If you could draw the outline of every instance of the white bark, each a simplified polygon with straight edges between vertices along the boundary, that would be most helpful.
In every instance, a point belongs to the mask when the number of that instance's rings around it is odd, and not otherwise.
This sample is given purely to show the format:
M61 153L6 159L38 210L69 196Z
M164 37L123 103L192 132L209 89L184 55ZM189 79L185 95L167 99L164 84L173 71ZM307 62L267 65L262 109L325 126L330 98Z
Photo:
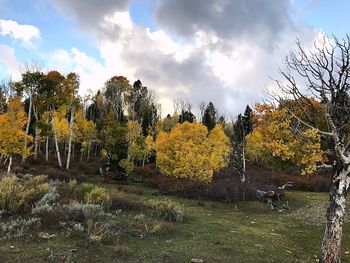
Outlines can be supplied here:
M31 120L32 104L32 96L30 96L29 99L29 105L28 116L28 120L26 126L26 131L25 129L26 135L28 135L29 131L30 122ZM25 153L27 146L27 136L26 136L24 140L24 152L22 156L22 163L26 162L25 161L25 157L26 159Z
M342 231L344 222L346 197L347 191L349 187L350 181L349 172L350 172L349 168L340 172L339 175L334 176L332 183L330 194L330 204L326 214L327 220L326 227L322 243L321 250L321 256L320 263L340 263L340 251L341 247Z
M57 138L57 134L55 126L55 117L53 114L52 121L52 125L54 137L55 147L58 163L60 168L62 168L62 162L61 160L59 148Z
M88 151L87 156L87 160L89 160L90 156L91 147L91 143L89 141L88 146Z
M9 162L7 170L7 171L8 176L11 172L12 159L12 155L10 155L9 158Z
M49 137L47 134L46 138L45 153L45 158L46 162L48 162L49 156ZM49 114L47 114L46 119L46 124L50 123L49 122Z
M69 136L68 152L66 166L66 170L69 170L70 162L71 153L73 134L74 118L74 106L73 108L72 106L71 111L70 125Z
M37 125L38 119L38 115L37 108L36 110L34 106L33 108L36 121L35 130L35 139L34 144L35 142L34 149L34 158L36 161L38 154L38 145L39 137L38 139L39 134L37 133L39 133Z

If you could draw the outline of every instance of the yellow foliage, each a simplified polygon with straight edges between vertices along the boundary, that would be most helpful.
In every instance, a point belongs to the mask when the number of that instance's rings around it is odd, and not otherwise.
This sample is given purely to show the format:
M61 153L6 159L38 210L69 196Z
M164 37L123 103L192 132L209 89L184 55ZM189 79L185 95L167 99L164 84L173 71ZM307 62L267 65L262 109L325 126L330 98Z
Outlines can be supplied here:
M109 206L111 205L111 201L109 193L105 188L97 186L95 186L92 190L85 195L84 200L86 203L99 204L107 206Z
M186 122L182 124L178 124L168 133L164 132L160 132L156 142L157 160L157 164L162 173L167 176L174 176L178 178L184 178L206 182L210 182L215 171L225 166L225 158L229 151L229 140L218 123L210 134L203 124Z
M31 147L23 147L25 141L29 144L33 140L32 136L27 135L23 129L27 122L27 118L24 110L22 106L19 98L13 98L9 100L8 112L0 115L0 154L5 155L22 155L26 156L30 155Z
M291 161L303 169L303 173L312 174L315 170L317 164L324 161L324 155L321 149L321 136L314 130L310 129L302 130L297 134L291 130L291 125L292 117L287 114L286 110L282 109L274 109L273 107L266 105L256 105L254 120L256 126L252 134L249 135L246 149L247 151L247 155L252 158L262 158L272 156L277 157L285 161Z
M39 199L43 193L45 193L48 189L48 183L45 183L46 176L36 176L30 179L23 181L18 180L15 176L4 176L0 181L0 209L3 209L10 213L16 212L20 209L30 205L35 200Z
M75 114L74 120L75 124L73 129L74 139L75 140L81 143L82 147L84 148L89 145L93 142L97 140L96 124L92 121L90 121L85 118L83 110L78 110Z
M66 109L65 108L61 108L60 111L56 111L52 114L54 114L54 122L57 135L57 138L58 142L64 142L64 141L68 142L69 138L69 123L67 119L65 117L66 113Z

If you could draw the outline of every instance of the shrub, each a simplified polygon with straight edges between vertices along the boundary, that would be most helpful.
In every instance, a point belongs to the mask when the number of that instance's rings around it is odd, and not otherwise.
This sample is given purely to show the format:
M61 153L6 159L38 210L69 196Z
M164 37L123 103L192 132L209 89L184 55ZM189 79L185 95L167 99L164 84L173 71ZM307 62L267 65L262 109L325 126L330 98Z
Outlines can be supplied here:
M88 220L87 223L87 242L91 244L92 243L99 243L107 241L110 238L115 236L119 234L120 230L120 226L115 223L107 223L95 222L92 220Z
M43 223L47 224L52 226L59 222L59 220L64 219L65 217L64 213L60 204L58 203L57 203L60 197L56 187L52 187L49 192L46 193L35 205L32 209L32 214L33 214L40 217L41 218Z
M76 194L79 201L84 201L85 197L85 195L91 191L94 187L94 185L90 183L83 183L79 185L76 189Z
M86 203L99 204L106 206L110 206L111 204L110 196L108 191L105 188L96 186L89 192L85 194L84 200Z
M0 209L3 209L10 213L14 213L18 211L23 208L25 208L40 198L48 189L48 183L44 182L46 178L45 176L37 176L30 178L26 180L20 180L14 176L4 176L0 181Z
M130 161L127 159L122 159L119 163L120 167L124 170L127 176L129 176L131 174L134 169L134 163Z
M76 188L77 184L77 180L75 179L71 180L67 183L68 188L74 190Z
M63 205L63 210L68 218L68 219L81 222L90 219L96 220L105 218L107 216L102 205L96 204L86 204L75 202L74 202L67 205Z
M29 231L40 227L41 223L40 218L34 217L27 219L23 219L20 217L18 218L13 220L9 220L8 222L0 224L0 232L2 235L1 239L6 239L18 237L21 237L28 233Z
M168 200L151 200L151 205L157 218L168 221L173 222L181 222L183 221L184 213L182 205L174 201Z

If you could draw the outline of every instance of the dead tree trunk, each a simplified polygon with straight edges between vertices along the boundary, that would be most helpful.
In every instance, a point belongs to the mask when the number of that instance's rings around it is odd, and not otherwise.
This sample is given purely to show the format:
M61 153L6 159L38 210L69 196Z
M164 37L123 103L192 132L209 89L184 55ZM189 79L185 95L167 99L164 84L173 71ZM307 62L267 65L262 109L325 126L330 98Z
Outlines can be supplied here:
M331 159L335 160L334 168L336 172L332 178L332 183L330 191L330 204L326 214L327 221L324 236L321 247L321 257L320 262L325 263L341 263L340 254L342 231L345 213L345 202L350 180L350 143L348 125L350 121L350 38L348 34L345 39L330 38L326 36L317 40L314 46L314 50L309 52L305 51L300 42L297 42L297 52L291 52L285 59L287 70L281 72L286 82L276 81L280 91L275 96L280 103L291 115L297 121L296 129L300 130L301 127L314 130L329 141ZM324 106L324 110L318 111L313 105L309 96L315 97L322 106ZM301 109L302 115L298 114L296 110L285 102L292 98L296 101L295 106ZM317 125L317 118L315 114L327 121L326 125ZM298 84L303 82L296 79L293 73L303 78L306 83L301 89Z
M327 221L324 236L322 243L321 250L321 263L340 263L341 261L339 256L341 247L342 230L344 222L345 212L345 203L350 181L350 177L348 177L350 171L348 167L348 169L344 170L339 173L340 176L337 176L333 179L329 196L330 200L330 204L326 215Z

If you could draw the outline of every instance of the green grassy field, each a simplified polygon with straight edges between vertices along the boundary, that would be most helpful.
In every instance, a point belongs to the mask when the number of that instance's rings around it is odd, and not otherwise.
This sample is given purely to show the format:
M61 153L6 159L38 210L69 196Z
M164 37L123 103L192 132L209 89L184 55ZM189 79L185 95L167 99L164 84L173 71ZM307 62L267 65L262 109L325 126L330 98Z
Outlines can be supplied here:
M328 196L324 193L288 192L287 197L291 209L287 211L270 211L263 202L245 202L236 204L238 210L234 209L232 204L216 202L198 201L174 197L166 197L176 200L184 205L185 211L184 223L174 223L172 232L161 235L147 235L143 237L127 234L105 244L87 245L84 239L78 236L66 237L64 233L54 232L57 236L49 240L44 240L37 238L0 241L0 262L125 262L189 262L193 259L201 259L205 262L317 262L320 244L324 228L324 209ZM141 199L146 200L164 197L152 196L153 189L140 185L130 185L125 187L124 195L131 199L137 200ZM350 224L346 222L344 231L342 251L342 262L350 262ZM116 220L123 222L131 221L141 211L129 211L118 216ZM108 183L107 187L111 190L117 186ZM142 189L142 194L137 194L136 189Z

